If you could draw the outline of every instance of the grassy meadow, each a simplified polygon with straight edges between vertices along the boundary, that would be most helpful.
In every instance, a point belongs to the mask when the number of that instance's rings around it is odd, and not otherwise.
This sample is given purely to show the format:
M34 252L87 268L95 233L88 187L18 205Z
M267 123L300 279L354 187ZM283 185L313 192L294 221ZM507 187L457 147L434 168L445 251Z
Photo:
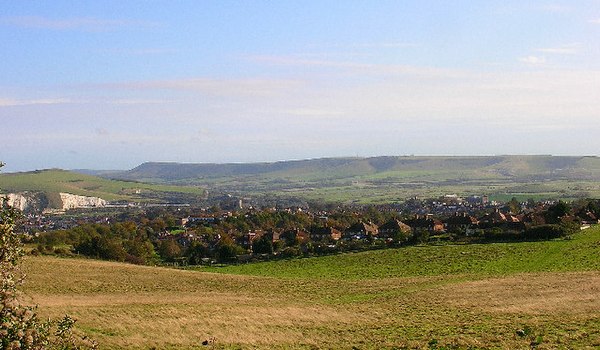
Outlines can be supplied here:
M99 341L102 349L256 349L386 349L572 349L599 348L600 341L600 226L577 233L571 240L498 244L426 246L395 249L196 270L181 270L78 259L65 259L50 257L27 257L25 264L28 275L24 296L29 302L38 304L41 315L57 317L67 313L79 319L77 329ZM212 340L208 346L200 345L204 340Z

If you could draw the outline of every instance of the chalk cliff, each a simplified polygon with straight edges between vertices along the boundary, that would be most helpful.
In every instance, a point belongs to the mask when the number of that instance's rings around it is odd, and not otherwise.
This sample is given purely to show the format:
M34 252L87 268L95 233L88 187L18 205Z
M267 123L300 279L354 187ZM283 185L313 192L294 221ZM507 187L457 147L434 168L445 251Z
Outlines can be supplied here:
M47 209L56 210L63 210L79 208L105 207L108 202L101 198L76 195L68 193L60 193L28 192L21 192L19 193L11 193L0 195L2 199L6 198L7 203L11 206L18 209L24 213L41 212Z
M60 197L62 201L62 209L87 208L98 207L102 207L106 206L107 202L103 199L96 197L90 197L77 195L66 193L60 193Z
M25 212L31 209L32 205L34 204L32 199L29 195L29 199L26 195L19 193L10 193L6 195L5 194L8 205L9 205L14 208L18 209L23 212Z

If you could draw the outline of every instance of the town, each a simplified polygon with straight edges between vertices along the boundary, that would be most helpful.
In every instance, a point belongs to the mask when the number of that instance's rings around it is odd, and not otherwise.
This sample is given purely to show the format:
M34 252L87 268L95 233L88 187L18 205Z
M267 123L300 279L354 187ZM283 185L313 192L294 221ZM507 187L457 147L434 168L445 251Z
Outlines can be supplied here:
M222 263L227 264L284 258L320 255L421 244L452 244L537 240L565 237L600 221L600 200L581 199L570 203L562 201L519 201L515 198L507 202L490 201L486 196L472 196L464 198L457 195L446 195L435 199L412 198L399 204L359 206L324 205L320 207L255 207L238 200L230 200L210 207L196 208L188 205L132 206L71 209L62 214L29 214L24 216L20 229L36 247L32 250L32 254L80 255L109 260L126 261L139 264L195 265Z

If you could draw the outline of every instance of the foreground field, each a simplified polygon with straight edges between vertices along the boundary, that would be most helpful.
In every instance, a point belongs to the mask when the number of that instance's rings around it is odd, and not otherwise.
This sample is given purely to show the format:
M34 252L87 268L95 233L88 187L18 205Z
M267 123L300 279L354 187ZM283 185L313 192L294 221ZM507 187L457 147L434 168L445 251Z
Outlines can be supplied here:
M416 348L549 349L596 348L600 346L600 271L598 257L600 250L600 229L591 229L578 234L573 240L535 243L420 247L224 268L217 273L178 270L85 260L39 257L27 259L28 280L25 297L40 305L40 313L47 316L59 316L67 313L79 319L79 329L98 340L103 348L350 348L368 349L391 348ZM214 340L208 346L200 345L204 340Z

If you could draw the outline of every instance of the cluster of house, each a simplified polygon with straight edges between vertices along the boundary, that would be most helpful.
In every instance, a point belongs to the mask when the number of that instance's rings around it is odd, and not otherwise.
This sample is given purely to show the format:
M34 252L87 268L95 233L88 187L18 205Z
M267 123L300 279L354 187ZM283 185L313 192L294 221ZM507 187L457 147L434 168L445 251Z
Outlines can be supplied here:
M407 236L417 231L426 231L432 234L440 234L446 232L451 232L469 236L477 230L499 227L503 229L516 231L525 230L527 226L544 224L543 217L538 213L533 212L525 214L514 215L510 213L503 213L498 208L478 218L464 212L456 213L442 220L436 218L432 215L416 215L410 219L403 220L393 219L381 225L370 222L360 221L344 229L327 226L315 226L307 230L303 229L281 230L255 230L245 233L232 235L237 244L251 251L253 242L259 238L267 235L274 243L278 241L287 242L285 244L315 242L335 242L339 240L361 240L369 238L386 240L390 241L398 237L399 232ZM203 240L196 234L189 230L169 239L175 239L185 247L191 240ZM190 217L183 220L182 223L194 223L212 224L219 219L212 217ZM593 213L587 212L583 217L579 217L578 221L584 224L595 224L600 222Z
M399 233L409 235L418 230L426 231L430 233L442 233L447 231L458 232L467 235L478 228L501 227L513 229L525 229L525 224L517 216L502 213L497 210L479 219L465 213L458 213L443 221L433 217L433 215L417 215L410 219L404 220L393 219L381 225L370 222L360 221L343 230L330 227L315 227L307 231L298 229L280 232L272 232L273 241L281 240L290 241L296 240L301 243L312 241L316 242L335 241L342 239L351 240L360 240L370 238L393 240ZM259 231L257 232L249 232L243 235L242 246L249 247L253 240L266 233Z

